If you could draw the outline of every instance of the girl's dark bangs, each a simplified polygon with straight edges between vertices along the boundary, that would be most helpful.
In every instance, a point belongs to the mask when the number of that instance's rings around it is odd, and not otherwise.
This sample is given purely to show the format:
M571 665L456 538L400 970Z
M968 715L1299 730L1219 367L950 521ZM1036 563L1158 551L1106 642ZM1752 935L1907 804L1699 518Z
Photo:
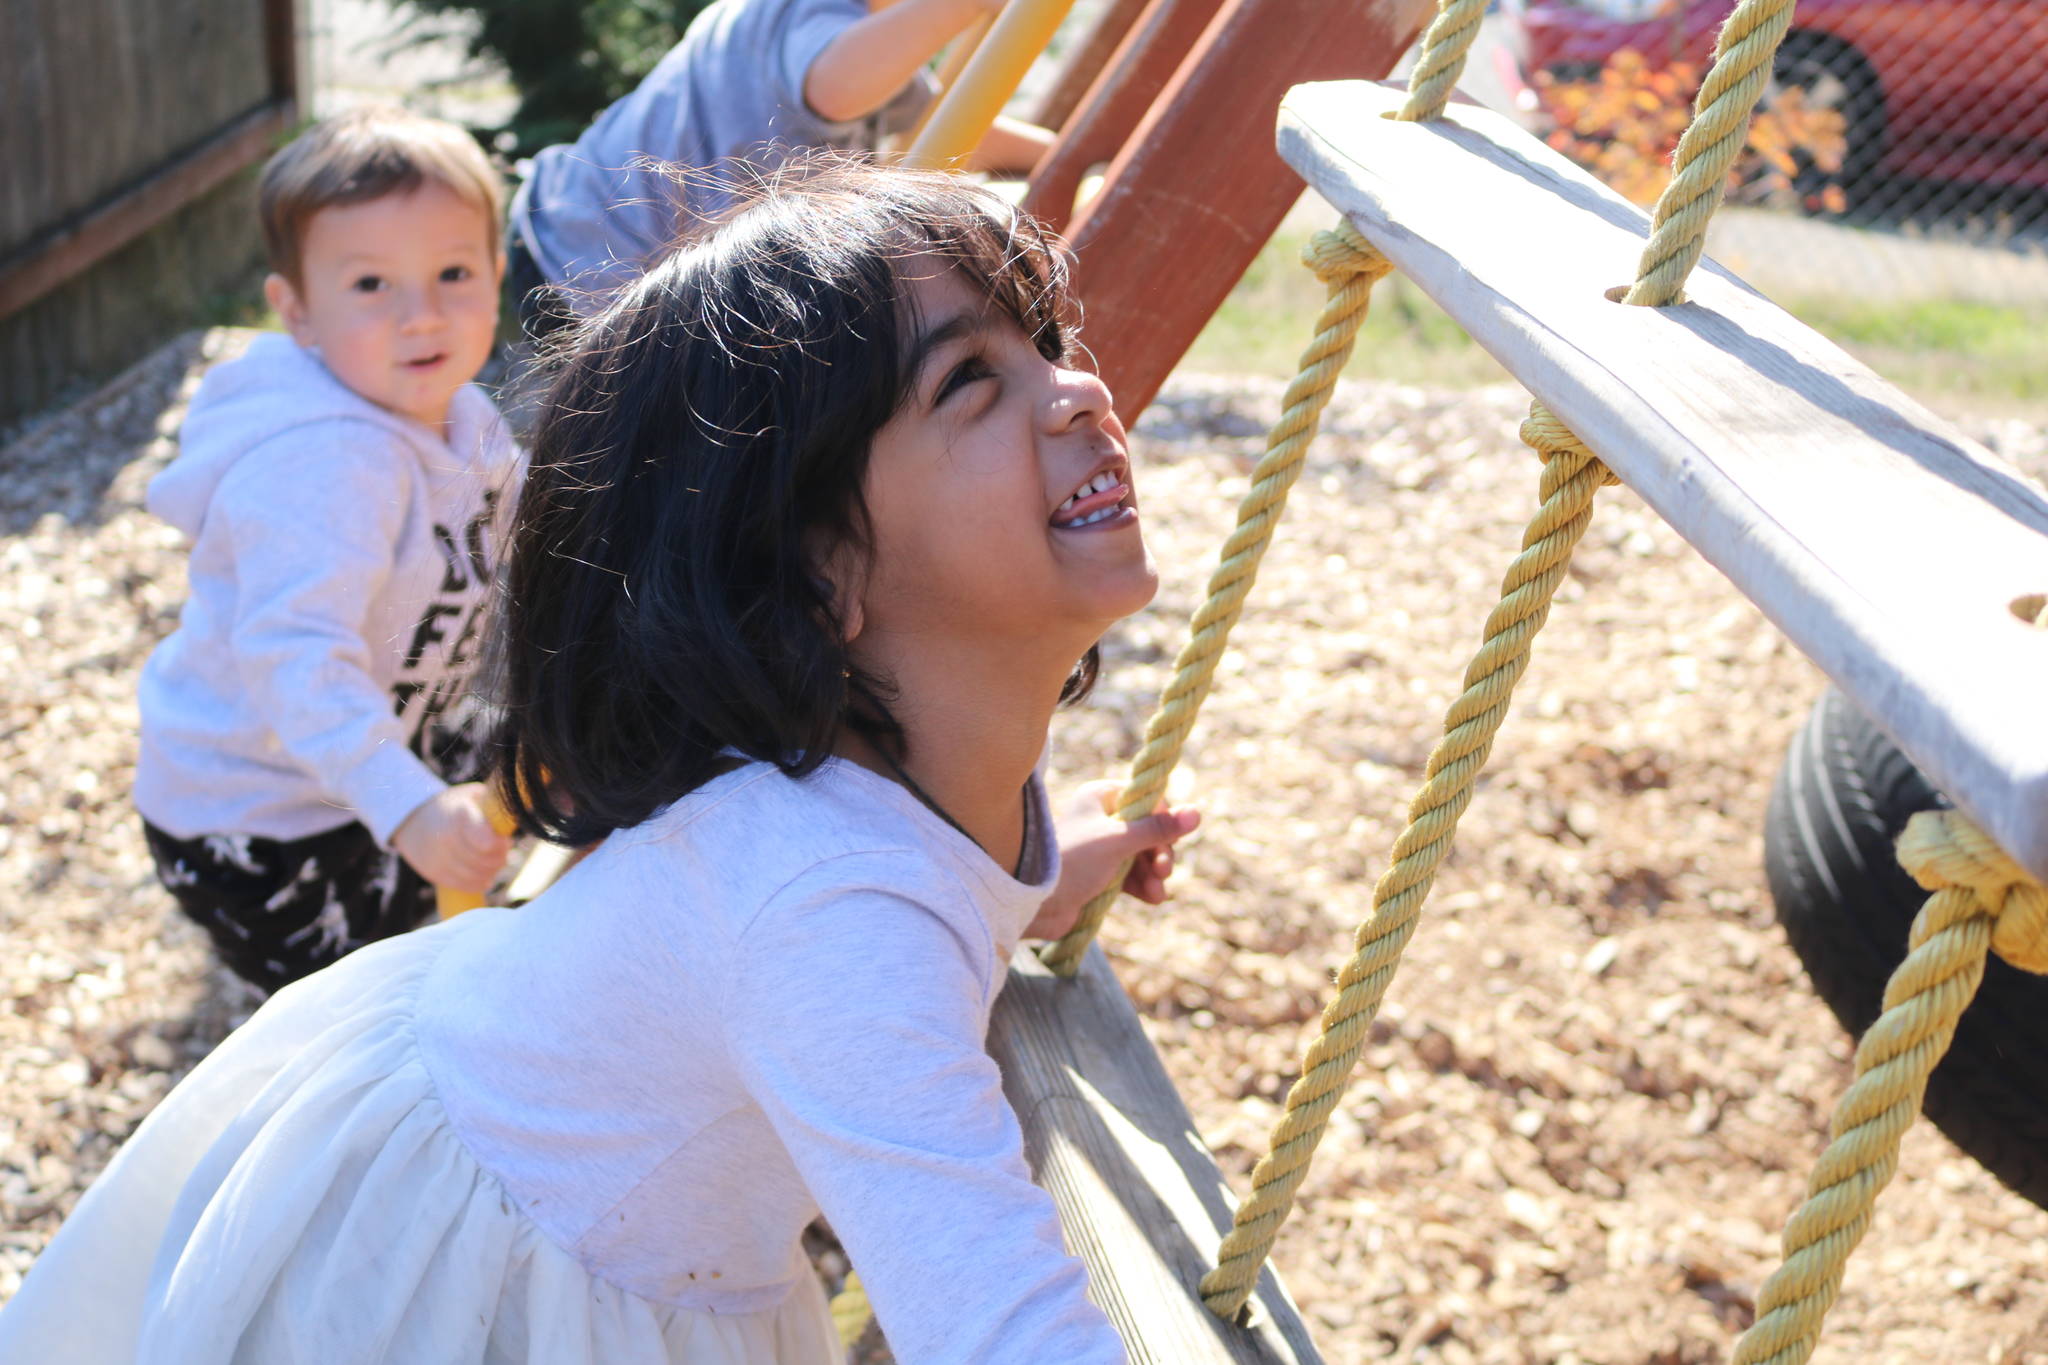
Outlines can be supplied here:
M1051 358L1062 357L1078 315L1069 292L1069 266L1065 246L1038 224L986 190L962 186L965 210L950 226L954 229L941 240L936 232L928 240L931 249L949 259L975 279L992 302Z

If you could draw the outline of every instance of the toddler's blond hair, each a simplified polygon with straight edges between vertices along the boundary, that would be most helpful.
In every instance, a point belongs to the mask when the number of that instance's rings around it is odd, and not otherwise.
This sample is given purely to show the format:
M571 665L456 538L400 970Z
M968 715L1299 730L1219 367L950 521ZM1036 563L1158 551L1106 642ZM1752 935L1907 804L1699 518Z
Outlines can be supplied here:
M485 214L491 253L499 250L504 198L504 183L472 136L456 125L393 107L372 106L354 109L317 123L272 156L264 168L259 186L259 210L270 267L297 286L301 283L301 252L308 223L322 209L368 202L392 194L411 193L430 181L444 187Z

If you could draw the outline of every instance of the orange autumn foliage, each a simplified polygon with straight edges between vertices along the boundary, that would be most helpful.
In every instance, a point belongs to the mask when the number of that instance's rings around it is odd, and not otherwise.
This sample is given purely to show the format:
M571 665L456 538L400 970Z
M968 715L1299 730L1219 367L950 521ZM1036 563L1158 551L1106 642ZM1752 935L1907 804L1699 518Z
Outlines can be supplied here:
M1546 72L1536 74L1535 84L1549 130L1546 141L1636 204L1652 206L1670 181L1672 155L1691 117L1701 72L1682 60L1654 69L1639 52L1625 48L1615 53L1592 81L1561 81ZM1839 110L1810 107L1801 88L1787 85L1769 89L1752 119L1747 145L1730 174L1730 200L1840 212L1847 205L1840 186L1827 178L1840 171L1847 145L1845 119ZM1817 172L1824 182L1815 190L1798 185L1802 171Z

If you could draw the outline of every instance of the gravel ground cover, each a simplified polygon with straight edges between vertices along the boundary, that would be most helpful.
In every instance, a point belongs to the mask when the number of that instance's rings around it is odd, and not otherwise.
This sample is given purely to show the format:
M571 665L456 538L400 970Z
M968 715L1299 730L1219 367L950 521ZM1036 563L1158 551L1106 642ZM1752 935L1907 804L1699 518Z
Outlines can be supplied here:
M1848 1074L1849 1047L1773 926L1760 871L1760 823L1772 772L1821 680L1761 617L1624 489L1601 506L1462 831L1276 1259L1331 1360L1685 1365L1721 1359L1743 1325ZM1168 907L1124 905L1104 939L1200 1126L1241 1188L1377 874L1534 498L1537 462L1513 438L1523 401L1509 389L1433 392L1360 380L1341 390L1176 784L1208 812ZM0 1299L128 1131L257 1000L221 971L155 884L127 797L135 746L134 675L183 600L179 537L139 508L145 481L170 457L183 404L204 368L246 344L248 333L218 331L185 337L0 452L0 985ZM1922 1125L1913 1131L1816 1360L2048 1365L2048 1220ZM1156 606L1113 635L1096 698L1060 722L1055 766L1067 778L1117 771L1132 750L1279 399L1275 383L1182 378L1140 424L1141 495L1166 582ZM2037 478L2048 472L2048 437L2010 420L1972 424L1973 433Z

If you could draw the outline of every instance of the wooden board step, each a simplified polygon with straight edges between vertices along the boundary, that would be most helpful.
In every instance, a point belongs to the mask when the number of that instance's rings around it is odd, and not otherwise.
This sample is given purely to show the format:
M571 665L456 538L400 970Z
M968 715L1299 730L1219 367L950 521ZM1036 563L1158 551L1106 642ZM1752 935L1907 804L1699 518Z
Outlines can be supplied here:
M1320 1358L1294 1304L1269 1265L1263 1272L1246 1326L1223 1323L1202 1306L1197 1289L1230 1225L1235 1202L1099 946L1091 947L1073 980L1055 978L1029 951L1019 951L993 1014L988 1047L1002 1070L1006 1095L1021 1119L1032 1176L1055 1199L1069 1249L1086 1263L1090 1295L1121 1333L1134 1365L1318 1365Z
M1660 309L1626 306L1606 296L1632 280L1648 231L1648 215L1506 119L1476 106L1454 104L1443 122L1393 121L1406 93L1400 85L1362 81L1298 85L1283 99L1277 136L1282 157L1572 429L1634 490L1753 601L1899 743L1929 777L2035 876L2048 877L2048 632L2025 624L2020 613L2048 589L2048 499L2036 485L1709 260L1693 272L1686 303Z

